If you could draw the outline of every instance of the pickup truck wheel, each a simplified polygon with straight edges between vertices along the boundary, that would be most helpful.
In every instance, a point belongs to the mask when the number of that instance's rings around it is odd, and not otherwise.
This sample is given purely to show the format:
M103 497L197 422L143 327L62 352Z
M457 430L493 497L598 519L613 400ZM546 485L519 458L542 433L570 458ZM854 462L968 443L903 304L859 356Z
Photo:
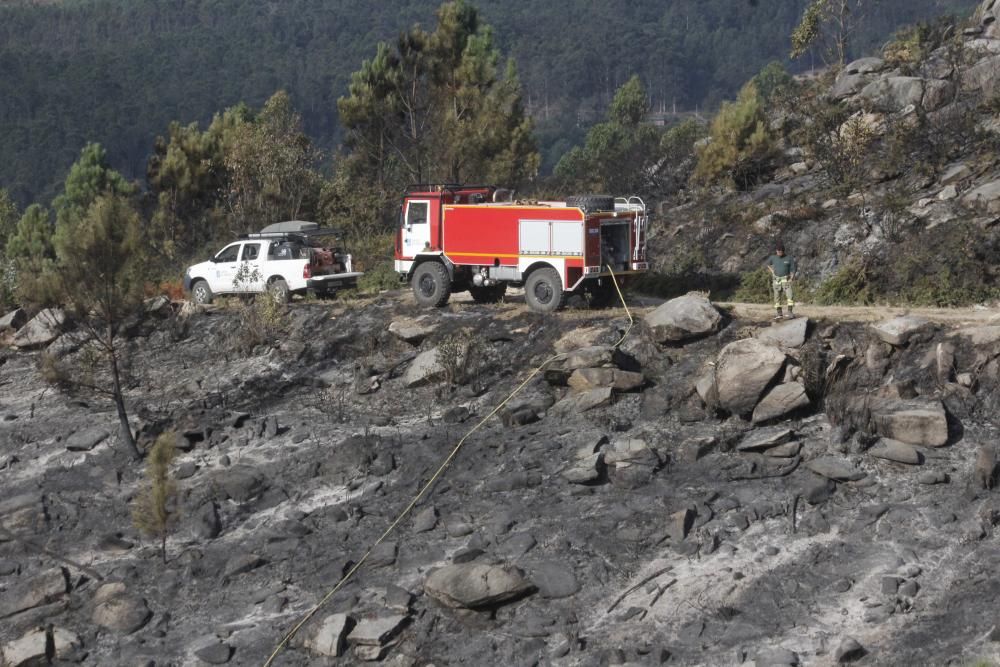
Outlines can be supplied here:
M468 288L473 300L477 303L496 303L501 301L506 292L507 286L505 282L498 285L486 287L473 285Z
M436 261L428 261L418 266L414 272L411 281L415 298L420 305L434 307L443 307L448 301L451 294L451 282L447 270L444 265Z
M198 280L191 286L191 292L194 303L201 305L207 305L212 303L214 295L206 281L202 280Z
M270 282L267 289L269 294L276 302L284 304L289 302L291 294L287 282L283 279L278 278Z
M563 307L569 294L563 288L559 273L553 268L544 268L535 271L530 275L525 283L525 299L527 303L533 310L541 312L553 312Z

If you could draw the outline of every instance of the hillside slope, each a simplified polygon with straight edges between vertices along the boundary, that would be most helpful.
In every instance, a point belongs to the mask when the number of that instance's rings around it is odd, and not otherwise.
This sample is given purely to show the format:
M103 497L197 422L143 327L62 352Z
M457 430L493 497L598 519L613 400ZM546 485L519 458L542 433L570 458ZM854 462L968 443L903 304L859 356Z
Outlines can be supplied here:
M349 76L382 40L389 40L414 23L432 26L437 0L414 0L404 3L359 3L301 0L276 3L222 0L164 3L151 0L77 0L51 3L0 3L0 183L22 203L49 198L86 141L105 144L114 166L131 178L141 178L156 135L164 133L169 122L206 121L213 113L242 101L258 107L277 89L289 88L315 142L329 150L337 144L336 98L344 93ZM579 137L580 128L600 115L615 89L636 72L644 79L656 109L711 107L729 96L768 61L788 55L788 36L806 1L753 3L722 0L592 3L581 0L542 7L525 0L507 0L480 7L504 51L517 61L532 112L538 120L548 167ZM881 43L897 26L949 12L968 12L971 0L889 0L881 2L858 36L859 51Z

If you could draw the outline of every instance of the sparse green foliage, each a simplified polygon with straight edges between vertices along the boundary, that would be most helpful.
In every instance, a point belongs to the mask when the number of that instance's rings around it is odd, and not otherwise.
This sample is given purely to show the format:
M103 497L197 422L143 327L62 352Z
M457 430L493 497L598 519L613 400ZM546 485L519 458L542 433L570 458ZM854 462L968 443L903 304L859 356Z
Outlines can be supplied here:
M17 206L11 199L7 190L0 188L0 256L4 255L6 245L9 239L15 232L19 218L19 214Z
M65 180L63 192L52 202L56 215L56 234L71 233L75 226L86 214L91 205L102 195L111 195L125 197L131 197L137 189L119 173L111 168L105 149L98 143L88 143L82 150L79 158L72 166Z
M175 441L177 435L171 431L159 436L148 453L146 468L146 485L133 502L132 511L133 522L136 528L148 536L159 540L162 560L166 564L166 539L177 518L176 505L177 488L170 469L176 454Z
M365 275L359 279L357 287L359 291L370 293L385 290L397 289L401 287L400 277L395 268L392 262L384 261L366 271Z
M744 87L735 102L725 102L712 123L710 133L711 142L699 151L698 163L693 177L706 184L724 181L744 190L751 187L768 171L775 150L773 138L768 131L762 101L755 84L751 82Z
M647 94L639 78L635 75L619 88L608 110L607 120L589 129L584 146L573 147L556 165L555 173L567 190L608 192L617 195L641 194L647 196L658 189L657 164L660 160L661 131L645 119L650 109Z
M235 299L235 307L239 322L230 331L229 336L231 347L244 354L250 354L259 345L274 345L282 332L287 328L289 320L287 304L283 303L273 296L270 291L265 291L248 298ZM243 287L260 284L262 280L259 270L244 261L240 266L233 281L234 287L238 291Z
M361 69L352 75L348 94L337 101L349 153L341 166L342 177L378 203L374 208L382 225L389 223L399 193L410 183L443 182L490 182L516 187L536 176L540 160L532 133L532 122L522 106L520 84L512 64L501 70L499 53L495 47L491 29L480 21L478 11L462 0L442 4L437 13L438 23L435 31L429 33L416 26L401 35L395 45L380 43L373 58L362 63ZM354 188L340 185L334 193L347 197Z
M765 106L770 106L774 100L783 96L797 87L795 80L788 72L782 63L774 61L764 67L752 80Z
M302 213L314 210L320 187L320 179L315 169L320 155L303 131L301 117L293 111L289 95L284 91L279 91L270 98L253 122L238 123L233 130L232 141L225 154L225 166L228 173L226 201L231 212L230 233L241 233L278 221L300 219Z
M824 306L842 304L863 304L870 303L873 299L870 272L863 260L855 260L845 264L831 277L820 285L814 292L813 301L818 305Z
M845 64L852 39L854 34L863 22L866 12L872 5L877 4L878 0L811 0L805 10L799 23L791 35L791 58L799 58L820 42L824 43L823 58L829 62L841 65Z
M55 260L46 263L37 281L21 281L21 288L34 303L62 303L77 323L86 348L103 360L110 375L109 381L73 381L73 385L110 397L116 405L121 427L121 439L134 458L140 457L128 422L122 380L124 343L120 335L128 319L141 313L146 265L140 233L139 215L121 195L99 195L82 217L68 216L54 239Z
M733 296L734 301L748 303L770 303L772 299L772 278L766 267L761 267L753 271L743 273L740 277L740 284Z
M48 211L39 205L30 205L18 222L14 233L9 239L5 250L6 260L3 290L10 295L11 300L24 304L45 302L44 291L38 281L50 267L55 257L55 251L53 245L53 228Z

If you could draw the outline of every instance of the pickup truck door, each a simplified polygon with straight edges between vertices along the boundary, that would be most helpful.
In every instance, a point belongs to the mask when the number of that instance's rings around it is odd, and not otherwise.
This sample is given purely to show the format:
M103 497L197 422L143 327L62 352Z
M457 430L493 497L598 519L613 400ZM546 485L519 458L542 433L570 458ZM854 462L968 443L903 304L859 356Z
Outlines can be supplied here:
M255 242L243 243L236 275L237 281L237 291L245 293L257 293L263 291L264 281L261 265L262 258L261 253L263 243Z
M431 202L427 200L408 200L403 214L402 227L402 253L404 258L412 258L429 246L431 239Z
M227 246L214 256L212 260L214 267L209 271L208 281L213 293L230 293L235 291L234 281L238 267L238 258L242 243L234 243Z

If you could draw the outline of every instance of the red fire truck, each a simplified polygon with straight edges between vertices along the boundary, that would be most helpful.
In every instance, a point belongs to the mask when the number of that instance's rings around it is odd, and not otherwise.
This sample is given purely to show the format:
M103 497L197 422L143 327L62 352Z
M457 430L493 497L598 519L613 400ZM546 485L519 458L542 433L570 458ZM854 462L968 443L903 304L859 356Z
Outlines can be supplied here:
M552 312L562 307L570 294L585 294L598 303L616 299L609 266L621 284L623 278L648 270L646 251L647 212L641 199L591 195L572 197L563 202L515 202L510 191L490 186L450 185L425 185L409 187L403 201L395 251L395 269L411 284L418 304L442 307L453 292L468 290L476 302L500 301L509 285L524 287L526 303L535 311Z

